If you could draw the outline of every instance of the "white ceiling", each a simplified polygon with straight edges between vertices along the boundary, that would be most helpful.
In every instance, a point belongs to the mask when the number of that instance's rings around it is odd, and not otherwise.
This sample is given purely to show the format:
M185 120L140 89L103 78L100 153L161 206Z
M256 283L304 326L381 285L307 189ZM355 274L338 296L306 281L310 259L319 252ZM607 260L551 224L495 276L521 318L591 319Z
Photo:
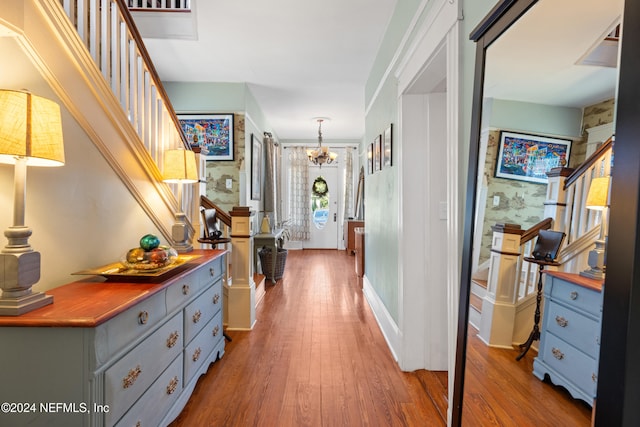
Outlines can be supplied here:
M515 100L542 104L582 108L615 97L617 68L576 64L595 44L600 42L620 20L624 0L540 0L513 26L492 45L488 48L484 96L500 99Z
M360 140L364 134L364 87L397 0L326 0L318 3L296 0L196 0L197 40L155 39L145 38L145 44L162 81L199 82L247 82L277 137L282 140L317 138L317 124L313 117L328 117L330 121L323 123L323 136L325 140L347 139Z
M314 140L317 135L317 123L313 117L329 117L329 121L323 123L324 140L360 140L364 134L364 86L397 0L326 0L322 2L306 2L298 0L239 0L235 1L209 0L192 0L197 21L197 40L145 38L145 43L162 81L203 82L247 82L272 128L279 140ZM617 72L616 68L576 65L577 61L619 21L624 0L540 0L531 10L489 48L485 86L485 97L582 108L615 97Z

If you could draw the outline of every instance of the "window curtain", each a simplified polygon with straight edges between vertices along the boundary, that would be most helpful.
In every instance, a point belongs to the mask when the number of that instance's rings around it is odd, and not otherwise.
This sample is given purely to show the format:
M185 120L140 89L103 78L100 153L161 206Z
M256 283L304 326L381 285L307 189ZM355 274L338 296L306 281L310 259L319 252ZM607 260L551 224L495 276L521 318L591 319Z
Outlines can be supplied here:
M305 241L310 240L310 206L311 202L308 167L309 160L304 147L292 147L289 151L290 170L289 209L289 228L292 240Z
M354 207L353 184L353 152L351 148L347 147L345 150L345 181L344 204L344 219L354 218Z
M265 133L263 141L263 145L265 148L265 171L264 194L264 212L270 217L271 225L274 226L280 223L279 217L280 215L278 196L279 190L279 182L278 178L280 174L280 170L278 165L279 151L279 147L277 143L270 134Z

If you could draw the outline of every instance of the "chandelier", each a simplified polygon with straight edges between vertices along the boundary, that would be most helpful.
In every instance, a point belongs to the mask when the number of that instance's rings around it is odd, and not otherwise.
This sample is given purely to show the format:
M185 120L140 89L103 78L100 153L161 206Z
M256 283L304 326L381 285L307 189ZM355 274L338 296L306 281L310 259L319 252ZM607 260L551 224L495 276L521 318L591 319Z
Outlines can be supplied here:
M318 135L318 147L315 149L308 149L307 154L310 162L316 165L330 164L337 158L337 154L333 152L330 152L328 147L322 147L322 134L321 129L322 123L325 119L317 119L319 124Z

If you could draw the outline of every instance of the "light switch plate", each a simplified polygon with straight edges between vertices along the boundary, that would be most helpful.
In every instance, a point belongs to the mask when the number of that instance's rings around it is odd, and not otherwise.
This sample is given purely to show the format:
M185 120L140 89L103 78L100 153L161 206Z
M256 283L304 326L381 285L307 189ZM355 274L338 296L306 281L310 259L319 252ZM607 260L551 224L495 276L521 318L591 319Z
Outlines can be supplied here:
M226 179L226 187L227 189L231 189L232 187L232 179Z

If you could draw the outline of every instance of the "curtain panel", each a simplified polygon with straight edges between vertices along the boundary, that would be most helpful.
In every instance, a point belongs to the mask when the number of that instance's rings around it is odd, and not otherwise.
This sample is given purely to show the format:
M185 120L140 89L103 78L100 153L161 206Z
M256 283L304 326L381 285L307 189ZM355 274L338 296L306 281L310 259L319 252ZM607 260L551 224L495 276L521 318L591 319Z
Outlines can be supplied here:
M310 220L311 216L310 209L311 201L308 166L309 160L304 147L292 147L289 151L290 170L289 197L289 218L290 222L289 227L292 240L302 241L306 241L310 239Z

